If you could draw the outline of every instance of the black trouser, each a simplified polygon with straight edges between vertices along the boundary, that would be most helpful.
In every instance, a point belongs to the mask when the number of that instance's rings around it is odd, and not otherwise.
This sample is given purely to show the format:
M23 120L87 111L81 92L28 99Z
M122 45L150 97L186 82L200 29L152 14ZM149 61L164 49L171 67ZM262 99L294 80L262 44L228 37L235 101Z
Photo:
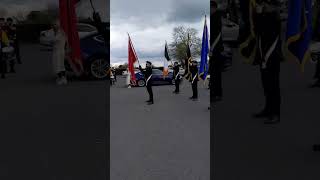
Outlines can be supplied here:
M7 73L7 66L6 59L4 57L0 57L0 69L1 77L4 78L6 73Z
M222 97L222 76L223 62L220 55L218 54L217 54L212 57L212 74L210 78L210 80L212 79L211 85L213 94L211 97L215 97L218 96Z
M196 79L192 84L192 88L193 94L192 98L198 98L197 84L198 82Z
M11 57L10 61L9 62L10 68L10 72L14 72L15 70L14 71L15 63L15 59Z
M153 95L152 86L151 82L148 82L146 88L147 86L147 90L149 95L149 101L153 102Z
M15 53L17 60L18 63L21 63L20 49L18 40L15 40L14 43Z
M280 73L278 68L267 68L265 69L261 69L261 78L264 91L265 101L265 106L264 110L267 114L274 115L280 115L280 107L281 99L280 94L279 77L279 73Z
M176 79L175 80L175 92L179 92L180 79L178 78Z

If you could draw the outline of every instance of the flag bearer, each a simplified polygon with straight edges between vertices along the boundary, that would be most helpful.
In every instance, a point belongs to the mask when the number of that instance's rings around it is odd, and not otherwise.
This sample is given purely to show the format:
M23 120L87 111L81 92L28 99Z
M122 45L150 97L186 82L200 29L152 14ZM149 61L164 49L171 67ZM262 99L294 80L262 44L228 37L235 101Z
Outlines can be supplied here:
M212 92L212 93L210 97L210 101L213 102L220 101L222 98L222 71L224 63L221 57L221 53L223 52L224 48L222 38L222 26L221 17L217 10L218 7L216 2L211 0L210 4L211 8L211 28L210 28L212 33L211 38L211 40L210 45L211 43L210 51L209 56L210 54L210 67L208 67L212 70L210 71L211 75L210 80L210 85L214 87L211 88Z
M257 63L260 67L262 85L264 90L265 101L265 105L264 109L260 112L254 115L255 118L267 118L265 121L266 124L276 123L280 121L280 89L279 84L280 62L282 60L281 43L280 37L281 27L280 12L279 14L278 1L276 0L259 0L256 5L256 9L255 30L257 42L257 51L255 57L256 65Z
M177 61L176 63L175 61L173 69L173 75L175 83L175 89L173 93L179 94L177 93L181 92L179 90L180 81L181 77L179 73L179 68L180 68Z
M149 100L145 102L149 103L147 104L150 105L154 103L153 97L152 84L152 63L149 61L147 61L146 64L146 68L144 71L140 65L139 66L140 71L144 74L146 85L147 90L149 95Z
M198 98L198 91L197 86L199 78L198 75L198 68L197 64L198 65L197 61L192 61L189 68L190 70L190 81L192 86L192 90L193 94L191 98L190 96L190 99L195 100L199 99Z

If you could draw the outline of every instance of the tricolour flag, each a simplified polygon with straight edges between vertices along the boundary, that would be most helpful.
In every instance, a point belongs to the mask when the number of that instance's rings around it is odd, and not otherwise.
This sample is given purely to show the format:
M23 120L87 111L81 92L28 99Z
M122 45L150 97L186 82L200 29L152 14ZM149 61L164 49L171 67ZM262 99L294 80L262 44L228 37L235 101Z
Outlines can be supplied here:
M164 54L165 58L164 61L163 73L164 79L167 75L168 76L169 71L168 70L168 61L170 61L170 59L168 51L167 43L165 43L165 49Z
M130 81L131 81L132 84L135 84L136 83L136 79L134 69L134 64L138 59L138 57L137 56L130 37L128 34L128 40L129 38L128 43L128 67L131 77Z
M61 26L68 39L68 45L71 50L71 53L69 54L70 60L69 62L74 72L78 75L80 75L83 71L83 67L82 63L80 45L80 41L78 32L77 27L77 18L75 10L76 6L77 0L59 0L59 8L60 12L59 13Z
M208 32L206 20L206 16L205 15L205 20L203 34L202 41L201 58L199 73L201 79L205 80L208 72L208 62L207 62L209 50L208 43Z
M293 58L297 60L301 66L302 71L304 70L304 66L307 60L310 59L310 55L309 48L312 36L312 0L290 0L288 10L287 33L286 32L287 47L289 54L293 55Z

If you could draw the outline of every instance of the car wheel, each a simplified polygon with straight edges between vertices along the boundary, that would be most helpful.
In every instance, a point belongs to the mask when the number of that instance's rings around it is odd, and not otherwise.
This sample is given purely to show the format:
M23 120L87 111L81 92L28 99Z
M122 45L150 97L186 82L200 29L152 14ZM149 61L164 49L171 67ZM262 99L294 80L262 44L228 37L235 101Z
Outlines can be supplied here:
M89 72L92 77L96 79L100 79L101 80L107 78L108 74L108 63L106 59L102 57L98 57L98 58L93 59L90 64L89 68Z
M137 85L140 87L142 87L146 85L146 84L144 80L138 80Z

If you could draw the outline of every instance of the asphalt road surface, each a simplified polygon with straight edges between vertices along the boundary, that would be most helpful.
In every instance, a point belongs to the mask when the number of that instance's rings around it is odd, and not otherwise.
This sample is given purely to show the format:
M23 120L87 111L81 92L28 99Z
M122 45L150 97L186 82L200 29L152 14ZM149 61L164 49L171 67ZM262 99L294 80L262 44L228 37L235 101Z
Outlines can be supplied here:
M214 105L212 117L214 121L214 139L215 143L214 150L214 180L282 180L286 179L299 180L303 179L308 180L315 180L320 179L320 152L312 152L312 143L320 143L320 124L319 111L320 89L313 89L307 87L312 81L315 65L310 63L306 65L305 73L300 72L296 62L290 61L282 63L281 68L281 93L282 97L281 112L281 120L280 124L274 125L264 125L262 120L251 118L251 115L262 110L264 103L263 91L260 79L260 73L258 67L243 64L241 59L235 49L235 54L232 68L223 74L224 100Z
M207 108L209 105L209 91L201 81L199 84L199 101L192 101L188 99L192 93L190 83L183 83L181 86L181 94L176 95L172 93L175 87L171 85L157 86L153 86L154 98L154 105L146 105L145 101L149 99L145 87L125 88L125 77L118 77L118 81L116 85L111 87L110 91L111 117L111 163L111 180L209 180L210 174L210 112Z
M88 81L83 81L75 80L63 87L59 87L55 85L55 81L52 77L51 56L50 52L42 52L39 45L31 44L24 44L21 48L22 64L16 66L17 74L8 74L7 79L0 79L0 140L1 144L0 151L0 180L7 180L25 179L58 180L92 180L105 179L105 131L107 115L107 99L109 94L106 82Z

